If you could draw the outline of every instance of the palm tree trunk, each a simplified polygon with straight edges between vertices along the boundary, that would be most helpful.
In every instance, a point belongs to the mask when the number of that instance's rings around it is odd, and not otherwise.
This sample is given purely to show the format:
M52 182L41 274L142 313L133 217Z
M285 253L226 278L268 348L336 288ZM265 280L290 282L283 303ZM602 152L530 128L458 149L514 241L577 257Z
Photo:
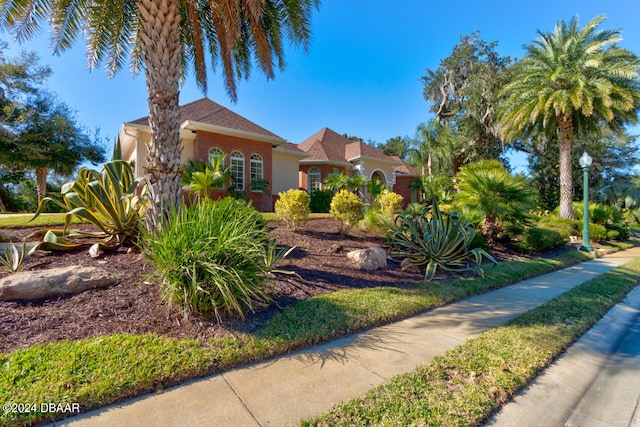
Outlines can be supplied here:
M572 160L573 132L573 125L570 117L567 119L562 116L558 116L559 140L560 195L559 216L561 218L576 219L576 217L572 209L573 193Z
M38 206L46 196L47 190L47 168L35 168L36 182L36 187L38 202Z
M149 123L151 135L148 151L146 174L150 205L146 217L146 226L151 232L159 229L163 220L172 209L178 207L182 199L181 176L181 147L179 133L179 86L181 75L181 57L179 0L140 0L138 4L141 13L143 30L141 36L144 47L142 48L148 94Z

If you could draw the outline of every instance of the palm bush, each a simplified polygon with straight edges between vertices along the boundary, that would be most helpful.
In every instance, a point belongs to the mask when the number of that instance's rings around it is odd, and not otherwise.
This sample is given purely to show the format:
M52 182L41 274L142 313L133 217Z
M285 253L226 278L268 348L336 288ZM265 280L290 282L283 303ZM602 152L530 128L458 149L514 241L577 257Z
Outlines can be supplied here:
M483 236L490 242L496 237L502 226L503 222L520 223L526 224L529 220L527 212L535 206L531 187L523 176L518 175L514 176L500 163L494 160L484 160L463 166L456 177L458 182L458 192L456 196L456 204L463 213L474 214L481 216L481 227Z
M157 272L155 279L161 286L163 299L179 304L186 315L193 311L208 316L214 316L219 322L224 317L237 315L243 318L246 310L253 310L269 300L265 287L273 266L273 259L278 260L282 257L275 252L275 247L268 237L268 230L260 214L247 202L230 198L226 198L215 201L206 201L189 207L185 207L171 215L167 223L156 233L144 233L143 252Z
M51 202L66 210L64 229L45 230L43 241L34 247L29 253L39 250L64 250L77 248L82 245L65 239L74 236L88 237L100 240L91 246L90 252L92 256L97 256L102 250L112 250L127 242L136 242L141 230L145 207L141 197L135 193L144 178L135 178L133 164L122 160L112 160L104 164L100 172L87 168L81 168L75 181L64 184L61 190L63 202L51 197L44 198L31 221L44 211L47 203ZM74 216L97 227L98 232L81 232L68 230Z
M199 159L194 159L189 162L185 168L182 180L182 184L188 187L191 192L195 193L200 200L209 200L212 188L222 188L231 179L230 168L224 166L224 162L225 156L215 156L210 159L209 164Z
M395 229L389 233L387 240L391 249L389 253L392 257L404 258L403 263L420 266L425 265L425 281L432 281L438 267L448 271L459 272L472 271L483 275L482 263L483 257L495 264L496 260L482 248L472 248L472 244L476 236L476 231L472 224L460 221L456 213L442 214L435 199L430 211L427 206L421 214L406 213L396 216Z

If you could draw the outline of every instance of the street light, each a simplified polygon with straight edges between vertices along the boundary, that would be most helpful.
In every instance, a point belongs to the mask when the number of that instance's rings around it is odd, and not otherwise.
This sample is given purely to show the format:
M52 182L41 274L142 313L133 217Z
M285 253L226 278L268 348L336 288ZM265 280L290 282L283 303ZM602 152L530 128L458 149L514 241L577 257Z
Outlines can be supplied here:
M588 183L589 167L591 166L593 159L585 151L579 161L579 163L583 170L583 202L584 206L583 223L583 242L580 249L585 251L592 252L593 248L590 243L589 216L589 209L588 202L589 198Z

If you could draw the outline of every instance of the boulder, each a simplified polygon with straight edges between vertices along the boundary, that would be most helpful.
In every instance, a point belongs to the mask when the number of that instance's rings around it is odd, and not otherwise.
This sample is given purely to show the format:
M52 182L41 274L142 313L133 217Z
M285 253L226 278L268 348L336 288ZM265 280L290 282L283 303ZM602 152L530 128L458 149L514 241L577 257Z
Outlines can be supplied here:
M347 258L357 265L359 269L370 271L374 271L378 269L387 269L387 255L385 250L379 246L365 249L351 251L347 253Z
M68 267L31 271L19 272L0 279L0 300L16 300L49 298L79 293L90 289L107 287L116 283L120 279L102 268L94 267L68 266Z
M19 240L15 238L8 233L1 230L0 231L0 243L8 243L15 242L19 241Z

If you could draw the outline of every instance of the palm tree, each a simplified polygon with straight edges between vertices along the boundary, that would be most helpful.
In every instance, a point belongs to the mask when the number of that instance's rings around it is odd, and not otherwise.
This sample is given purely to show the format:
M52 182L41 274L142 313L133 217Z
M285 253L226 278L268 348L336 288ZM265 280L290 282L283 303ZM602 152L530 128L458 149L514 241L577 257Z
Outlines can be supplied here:
M495 238L501 228L501 224L505 221L520 222L526 222L528 211L535 206L533 195L530 184L520 175L513 176L500 162L493 160L482 160L462 167L456 177L458 182L457 186L456 203L463 212L472 212L479 213L482 218L482 223L481 227L483 236L490 242Z
M310 37L310 18L312 10L319 5L319 0L213 0L209 1L149 0L126 0L120 1L100 0L75 2L31 0L5 0L0 7L0 26L14 33L19 41L36 34L44 24L51 23L54 52L58 53L68 49L79 35L87 35L89 68L94 69L105 60L110 76L116 72L128 61L133 72L144 67L148 92L149 123L151 134L146 171L150 205L146 221L148 229L155 230L169 211L181 203L181 178L179 126L179 89L187 68L192 66L199 86L206 93L207 76L206 55L210 55L213 67L220 60L226 91L234 102L237 98L236 80L248 77L254 57L262 72L272 79L276 68L283 69L285 65L283 43L284 39L307 48Z
M563 20L557 23L553 32L549 33L538 32L541 37L526 46L527 54L515 67L512 80L504 89L505 101L502 108L501 125L503 135L506 140L513 140L542 131L549 137L557 137L559 141L560 190L560 218L574 218L571 204L573 195L572 166L572 151L575 134L587 133L602 121L614 127L626 121L636 122L636 110L640 97L638 74L639 61L636 55L617 46L620 36L619 30L597 30L604 17L598 16L579 29L577 16L567 24Z

